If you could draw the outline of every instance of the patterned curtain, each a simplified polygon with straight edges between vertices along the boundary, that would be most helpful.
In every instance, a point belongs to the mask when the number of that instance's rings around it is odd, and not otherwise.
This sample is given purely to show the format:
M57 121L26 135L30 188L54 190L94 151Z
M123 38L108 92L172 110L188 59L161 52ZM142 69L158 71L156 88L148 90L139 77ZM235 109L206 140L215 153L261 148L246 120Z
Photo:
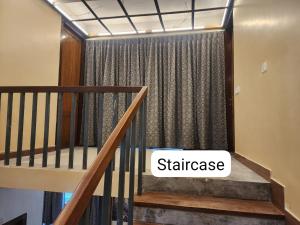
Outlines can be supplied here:
M149 87L147 106L147 147L178 147L188 149L227 149L226 107L225 98L225 66L224 43L224 35L222 31L184 35L138 38L134 39L90 40L86 41L86 56L85 85L91 86L112 85L130 86L145 85ZM97 98L93 98L89 103L89 138L90 144L94 144L97 122L95 115L98 115ZM106 94L104 100L104 124L103 141L107 138L111 131L112 95ZM119 99L119 118L124 111L124 105L125 97L121 95Z
M62 210L64 205L63 198L63 193L53 192L44 192L44 204L42 222L46 225L52 225ZM79 223L78 225L100 225L101 223L101 216L100 218L101 210L101 197L97 196L93 196Z
M44 196L43 213L42 221L44 225L49 225L53 224L55 220L61 211L62 210L63 202L63 193L51 192L44 192Z

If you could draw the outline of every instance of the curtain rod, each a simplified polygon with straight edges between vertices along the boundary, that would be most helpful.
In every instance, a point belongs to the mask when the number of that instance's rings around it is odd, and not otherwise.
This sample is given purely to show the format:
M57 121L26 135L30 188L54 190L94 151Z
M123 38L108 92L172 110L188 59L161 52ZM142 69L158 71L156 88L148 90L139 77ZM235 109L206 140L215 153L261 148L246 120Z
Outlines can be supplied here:
M185 31L179 31L160 33L153 33L139 34L121 35L114 36L96 37L92 37L86 39L88 40L104 40L123 39L129 39L140 38L153 37L157 37L175 35L194 34L199 33L218 32L224 31L224 29L203 29L201 30L197 30L191 31L193 30Z

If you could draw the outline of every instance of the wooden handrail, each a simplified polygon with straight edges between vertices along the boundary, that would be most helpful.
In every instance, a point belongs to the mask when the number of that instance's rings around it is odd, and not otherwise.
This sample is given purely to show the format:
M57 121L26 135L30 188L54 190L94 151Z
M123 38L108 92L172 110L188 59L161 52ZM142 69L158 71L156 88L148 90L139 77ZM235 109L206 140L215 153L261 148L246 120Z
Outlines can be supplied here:
M79 183L74 193L72 198L60 214L54 223L54 225L73 225L78 223L86 208L95 190L104 174L106 169L111 161L114 157L115 152L118 146L125 134L127 129L131 123L137 112L147 93L147 87L145 86L140 89L140 90L132 102L128 109L124 114L112 132L103 146L100 152L91 166L82 178Z
M57 93L61 92L64 93L83 93L87 92L104 93L116 93L120 92L127 93L132 93L132 92L136 93L140 91L142 87L140 86L135 87L121 86L0 86L0 93L16 93L27 92L31 93L40 92L53 92Z

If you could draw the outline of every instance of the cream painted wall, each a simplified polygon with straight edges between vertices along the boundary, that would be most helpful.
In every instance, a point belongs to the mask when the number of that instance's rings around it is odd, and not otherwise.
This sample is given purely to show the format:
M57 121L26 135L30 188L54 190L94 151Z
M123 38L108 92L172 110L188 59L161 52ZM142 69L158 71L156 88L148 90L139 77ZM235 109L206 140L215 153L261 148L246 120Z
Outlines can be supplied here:
M43 204L44 193L39 191L26 190L18 189L10 189L0 188L0 224L7 222L27 212L27 225L38 225L42 224Z
M17 85L58 85L59 60L60 44L61 20L59 14L49 7L45 1L41 0L11 0L7 1L0 1L0 69L0 86ZM43 140L44 104L45 95L39 96L37 134L37 140L36 147L41 147ZM31 105L32 95L28 95L25 102L26 106L26 113L24 129L24 149L29 149L31 114ZM5 128L7 100L7 94L2 97L0 121L0 152L3 151L4 145ZM16 138L17 134L19 95L14 95L12 138L11 149L16 150ZM52 108L50 131L50 141L49 145L54 145L56 106L55 96L52 96Z
M284 185L286 189L286 209L300 219L300 97L300 0L236 0L234 15L234 58L235 88L238 84L241 89L240 95L235 96L235 132L236 152L258 163L272 171L272 178ZM264 61L268 62L269 70L264 74L260 73L261 65Z

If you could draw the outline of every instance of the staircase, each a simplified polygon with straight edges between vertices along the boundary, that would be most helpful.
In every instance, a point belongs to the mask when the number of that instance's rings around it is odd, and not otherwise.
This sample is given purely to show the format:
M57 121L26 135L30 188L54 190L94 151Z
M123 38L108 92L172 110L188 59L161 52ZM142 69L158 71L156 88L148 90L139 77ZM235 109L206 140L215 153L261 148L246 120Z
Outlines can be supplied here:
M143 195L139 196L135 196L134 203L135 204L134 211L135 220L150 223L174 225L273 225L285 225L284 213L273 205L271 201L271 192L270 183L233 158L232 163L232 174L225 179L177 178L156 178L149 174L145 174L143 178Z

